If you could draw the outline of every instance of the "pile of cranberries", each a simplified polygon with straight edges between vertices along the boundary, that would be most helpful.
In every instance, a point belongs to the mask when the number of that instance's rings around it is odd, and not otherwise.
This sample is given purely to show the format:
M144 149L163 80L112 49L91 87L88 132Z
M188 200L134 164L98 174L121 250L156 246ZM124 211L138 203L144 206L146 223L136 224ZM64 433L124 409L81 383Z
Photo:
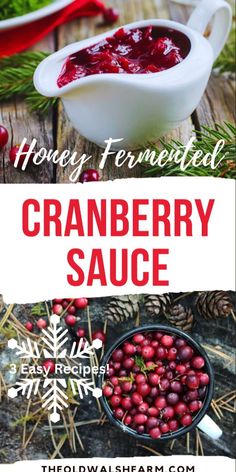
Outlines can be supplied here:
M153 439L157 439L165 434L174 432L181 428L191 425L194 416L201 410L207 391L207 386L210 380L205 368L205 360L183 338L157 331L150 331L136 334L114 350L109 361L108 371L103 388L103 394L107 400L115 418L139 434L147 434Z
M121 28L112 36L108 37L96 44L81 50L67 57L57 81L58 87L62 87L71 82L89 75L109 73L145 74L159 72L170 68L181 62L188 55L190 48L190 42L184 34L176 30L168 28L153 26L152 25L143 28L129 29Z

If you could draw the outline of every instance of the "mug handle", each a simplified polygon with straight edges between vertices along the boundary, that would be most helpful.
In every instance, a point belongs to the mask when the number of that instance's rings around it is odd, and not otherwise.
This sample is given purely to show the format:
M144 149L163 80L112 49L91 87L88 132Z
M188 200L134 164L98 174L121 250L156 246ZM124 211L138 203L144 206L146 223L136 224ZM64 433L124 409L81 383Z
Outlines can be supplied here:
M230 6L226 1L222 0L202 0L199 5L195 9L191 15L188 21L187 26L203 34L205 30L211 19L214 17L214 20L211 33L208 39L213 49L214 55L214 61L221 51L226 42L229 33L231 28L232 20L232 10Z
M215 440L220 438L222 434L222 431L214 421L207 415L206 414L203 418L197 425L198 428L205 433L210 437Z

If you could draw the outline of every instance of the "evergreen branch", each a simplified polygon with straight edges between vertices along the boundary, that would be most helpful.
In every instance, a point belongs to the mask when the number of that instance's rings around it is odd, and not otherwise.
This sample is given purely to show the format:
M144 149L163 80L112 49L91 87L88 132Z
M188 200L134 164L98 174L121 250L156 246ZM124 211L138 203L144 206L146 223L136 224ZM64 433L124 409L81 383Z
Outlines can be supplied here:
M230 33L229 38L223 50L217 59L214 64L214 69L216 69L221 73L235 73L236 71L236 45L235 47L236 41L236 29L234 25Z
M215 146L218 140L224 140L225 144L222 150L218 153L217 160L218 162L224 156L225 156L219 166L214 169L208 166L206 167L202 166L196 167L190 163L186 169L182 171L180 168L179 164L173 161L167 162L164 168L157 166L151 166L149 162L142 162L146 167L145 174L153 176L209 176L231 178L236 178L236 126L232 123L226 122L223 124L216 124L216 129L210 128L206 126L202 126L202 131L196 131L196 141L188 153L188 162L190 161L197 150L201 150L204 154L213 152ZM173 140L167 143L161 139L161 144L169 153L179 151L185 147L184 144L177 140ZM155 146L150 149L155 151L156 157L163 150L156 146Z
M23 15L39 9L51 3L51 0L10 0L12 1L6 0L1 0L0 19L0 21Z
M45 310L44 305L41 303L37 303L39 304L34 304L31 309L31 314L34 316L43 316L47 314Z
M30 110L45 113L53 106L57 103L57 99L41 96L35 89L33 83L33 75L35 70L39 63L49 55L49 53L38 51L30 51L14 55L10 57L4 58L0 61L0 100L5 100L19 97L24 98Z

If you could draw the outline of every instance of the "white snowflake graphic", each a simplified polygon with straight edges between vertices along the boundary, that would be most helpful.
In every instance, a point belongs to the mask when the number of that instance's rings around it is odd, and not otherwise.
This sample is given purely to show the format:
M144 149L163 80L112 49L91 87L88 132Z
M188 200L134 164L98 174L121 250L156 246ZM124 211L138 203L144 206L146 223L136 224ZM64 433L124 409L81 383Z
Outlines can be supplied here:
M93 397L98 398L102 396L102 390L94 385L94 381L90 378L83 378L69 377L68 379L62 378L51 377L46 379L38 378L25 378L21 379L12 387L8 391L8 396L13 399L20 395L24 396L28 399L39 392L41 384L43 389L42 399L43 401L42 407L47 408L50 412L50 418L53 423L57 423L60 419L60 411L68 407L68 397L66 392L69 385L74 396L78 395L81 400L90 393ZM71 359L85 359L95 355L95 350L102 348L102 341L98 339L94 340L91 345L87 340L81 339L78 343L74 341L69 353L65 345L68 340L67 334L68 330L58 326L60 323L60 318L55 314L50 317L51 326L41 331L43 335L41 339L46 346L43 350L43 359L64 359L67 355ZM37 342L29 339L18 343L16 339L10 339L8 342L8 347L15 350L18 357L22 359L41 359L39 348Z

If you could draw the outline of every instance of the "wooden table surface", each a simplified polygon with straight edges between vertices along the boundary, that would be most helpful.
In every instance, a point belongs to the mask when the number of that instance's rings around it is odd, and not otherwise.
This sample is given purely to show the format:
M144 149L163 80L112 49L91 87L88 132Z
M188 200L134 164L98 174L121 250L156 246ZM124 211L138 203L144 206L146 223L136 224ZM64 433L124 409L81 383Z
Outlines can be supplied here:
M93 161L90 167L97 167L98 161L101 151L98 147L85 139L74 130L68 120L61 104L44 117L29 112L24 102L20 99L0 104L0 120L10 131L9 145L20 143L25 136L30 143L33 138L37 139L38 147L54 148L60 151L67 149L78 152L79 157L85 152L93 155ZM234 121L234 83L230 79L212 74L206 91L196 111L177 129L171 132L165 139L177 138L183 142L187 142L194 131L201 129L202 125L208 125L214 127L216 122ZM68 183L71 170L70 165L64 168L48 163L28 169L24 172L16 169L9 163L8 154L8 147L3 152L3 159L0 159L0 183ZM62 26L35 46L34 49L52 52L63 47L68 44L94 35L102 32L106 29L101 23L101 17L89 19L81 19ZM175 10L173 2L170 16L166 0L161 4L161 0L112 0L108 2L119 9L120 15L119 25L146 18L160 18L179 15L179 10ZM125 165L119 169L115 167L114 160L110 159L101 176L104 181L109 178L138 177L143 176L143 169L136 167L132 170L128 169Z

